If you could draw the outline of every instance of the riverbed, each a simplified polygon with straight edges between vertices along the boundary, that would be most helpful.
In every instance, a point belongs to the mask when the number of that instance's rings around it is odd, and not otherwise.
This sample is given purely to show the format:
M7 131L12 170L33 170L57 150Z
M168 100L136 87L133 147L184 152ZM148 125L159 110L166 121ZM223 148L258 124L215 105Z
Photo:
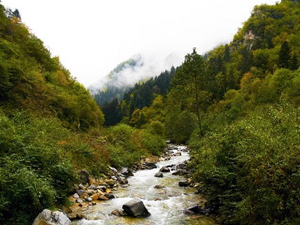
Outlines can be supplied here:
M161 167L169 165L177 165L189 159L189 155L185 146L174 146L174 149L169 149L174 153L181 152L181 155L176 156L172 156L170 160L161 161L156 164L158 168L150 170L141 170L134 173L134 176L128 178L129 187L119 188L114 194L116 198L94 206L90 206L85 213L86 218L78 221L73 221L71 225L130 225L132 224L139 225L215 225L212 218L207 217L200 215L187 215L183 213L184 209L197 204L202 200L200 196L194 194L196 188L186 187L179 187L178 182L186 179L184 177L172 175L172 172L165 173L163 178L154 177ZM122 210L122 205L134 198L137 198L143 201L151 216L144 218L140 218L120 217L112 215L111 212L116 209ZM161 189L154 188L155 185L160 185Z

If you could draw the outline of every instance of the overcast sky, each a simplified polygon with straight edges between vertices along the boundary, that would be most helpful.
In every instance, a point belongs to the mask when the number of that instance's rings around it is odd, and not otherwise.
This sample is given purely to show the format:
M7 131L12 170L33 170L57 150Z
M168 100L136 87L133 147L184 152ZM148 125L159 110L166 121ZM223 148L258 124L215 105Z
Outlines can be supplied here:
M78 0L1 0L4 6L19 10L23 21L37 37L41 39L54 56L59 56L62 63L80 83L86 86L93 84L105 76L120 63L137 54L142 54L161 70L168 69L170 63L176 66L181 64L186 54L192 52L193 47L197 48L198 53L204 53L217 45L230 42L238 29L249 17L254 6L258 4L274 4L279 0L165 0L86 0L82 1ZM169 63L161 63L166 57Z

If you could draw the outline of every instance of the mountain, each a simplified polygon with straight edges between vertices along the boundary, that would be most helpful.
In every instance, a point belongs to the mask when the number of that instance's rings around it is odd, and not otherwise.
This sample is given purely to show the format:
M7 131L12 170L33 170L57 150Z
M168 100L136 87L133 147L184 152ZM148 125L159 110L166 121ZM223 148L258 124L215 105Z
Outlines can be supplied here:
M137 83L142 83L153 77L158 76L161 72L171 68L171 67L180 63L181 59L175 54L170 54L166 56L155 56L143 53L136 55L125 61L121 63L115 68L105 77L95 84L90 86L89 89L92 94L99 105L102 106L107 102L109 102L116 98L120 100L125 92L126 91Z
M139 73L142 69L144 65L144 61L141 55L137 55L121 63L108 74L103 81L98 84L89 87L89 89L93 95L98 105L103 106L104 103L109 102L116 98L120 100L127 89L128 90L135 82L138 82L144 75Z
M140 110L145 107L149 107L157 96L166 96L169 90L171 81L176 71L176 70L173 66L170 71L166 71L155 77L151 78L144 82L135 83L134 87L128 88L128 90L125 90L123 96L120 98L112 96L112 100L105 103L101 107L105 116L105 126L110 126L115 125L121 121L126 123L130 123L131 116L135 110L140 109Z

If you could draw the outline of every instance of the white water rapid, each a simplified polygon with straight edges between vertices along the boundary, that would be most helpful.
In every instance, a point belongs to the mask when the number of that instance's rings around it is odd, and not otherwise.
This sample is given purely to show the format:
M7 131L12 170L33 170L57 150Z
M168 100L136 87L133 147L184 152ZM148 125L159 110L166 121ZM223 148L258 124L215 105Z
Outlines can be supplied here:
M163 178L154 177L161 167L174 164L177 165L189 159L189 152L181 151L187 148L183 146L178 146L176 151L175 149L171 150L175 153L179 151L183 154L180 156L172 156L170 160L166 161L161 161L156 164L158 168L150 170L141 170L134 173L134 176L128 178L129 186L126 188L119 188L117 192L113 192L116 198L94 206L91 206L85 214L88 218L72 222L72 225L131 225L133 224L142 225L214 225L213 219L202 216L189 216L184 214L183 210L198 203L200 201L200 197L194 194L195 190L194 188L179 187L178 182L186 179L181 176L172 175L173 172L165 173ZM122 210L122 205L134 198L138 198L143 201L151 216L143 218L118 217L111 214L112 211L116 209ZM155 190L154 185L161 185L165 188Z

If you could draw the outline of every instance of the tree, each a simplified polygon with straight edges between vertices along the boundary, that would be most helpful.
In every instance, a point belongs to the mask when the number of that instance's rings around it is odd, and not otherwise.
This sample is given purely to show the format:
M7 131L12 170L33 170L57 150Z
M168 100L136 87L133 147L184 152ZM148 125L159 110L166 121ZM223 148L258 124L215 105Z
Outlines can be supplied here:
M289 62L291 58L290 53L290 49L289 45L287 41L284 41L282 45L281 46L279 54L279 67L282 68L289 68Z
M177 71L172 82L172 88L171 92L169 96L174 99L173 103L180 104L179 107L182 111L187 110L195 115L197 119L197 124L201 135L203 133L202 124L202 120L207 107L210 101L211 95L211 88L210 90L211 82L206 63L203 57L197 53L195 47L192 53L185 56L185 61ZM180 97L181 101L178 101Z
M107 103L103 105L102 110L105 116L105 121L104 125L107 126L112 126L118 124L121 120L121 110L118 99L116 98L114 98L111 102L107 102Z

